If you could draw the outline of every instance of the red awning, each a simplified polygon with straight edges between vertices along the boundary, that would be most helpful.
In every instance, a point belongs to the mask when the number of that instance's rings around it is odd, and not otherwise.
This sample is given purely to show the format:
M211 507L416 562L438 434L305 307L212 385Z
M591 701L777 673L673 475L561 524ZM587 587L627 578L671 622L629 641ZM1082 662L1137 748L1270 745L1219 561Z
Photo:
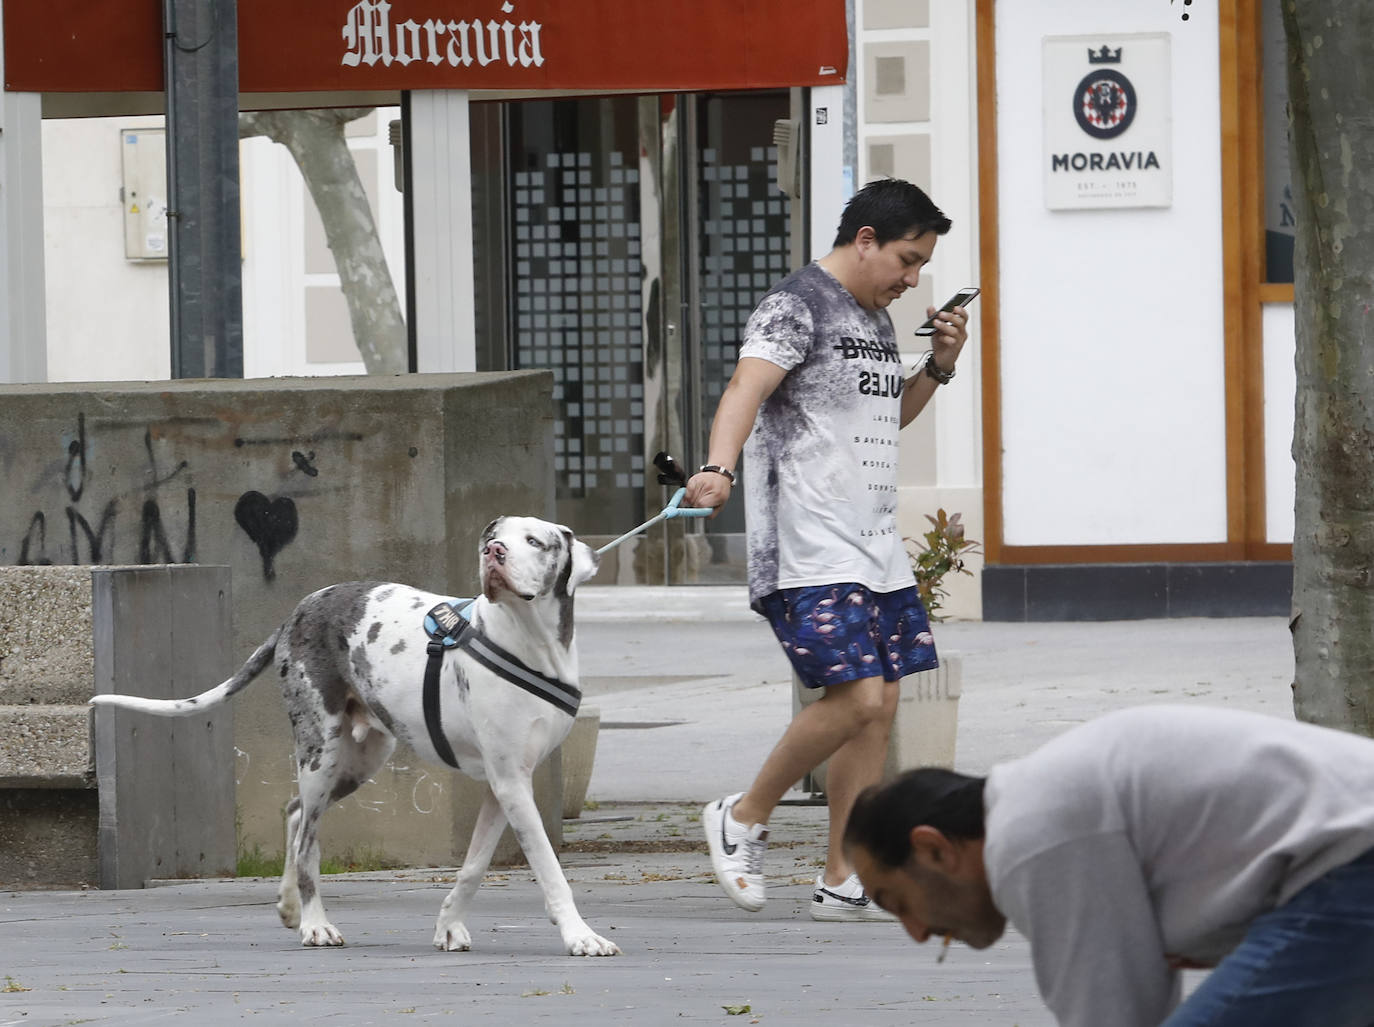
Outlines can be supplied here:
M545 91L694 91L837 84L845 80L848 45L843 0L403 0L237 0L241 93L347 92L434 89ZM26 92L160 92L163 87L162 0L9 0L3 5L5 89Z

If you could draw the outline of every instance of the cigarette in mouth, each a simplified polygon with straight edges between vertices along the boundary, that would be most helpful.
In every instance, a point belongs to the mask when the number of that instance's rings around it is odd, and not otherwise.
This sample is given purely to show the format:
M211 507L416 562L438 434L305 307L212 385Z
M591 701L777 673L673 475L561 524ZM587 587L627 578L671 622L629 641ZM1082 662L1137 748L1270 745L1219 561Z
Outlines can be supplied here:
M946 933L937 958L937 963L943 963L946 956L952 940L952 933Z

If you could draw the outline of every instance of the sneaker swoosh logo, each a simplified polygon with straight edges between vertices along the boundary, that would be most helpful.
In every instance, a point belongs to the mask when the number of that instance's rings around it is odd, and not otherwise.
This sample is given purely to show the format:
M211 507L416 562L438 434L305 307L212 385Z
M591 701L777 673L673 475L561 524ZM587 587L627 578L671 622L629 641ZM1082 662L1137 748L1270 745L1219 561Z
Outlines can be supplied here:
M840 895L826 888L819 888L813 896L814 902L823 902L822 894L830 897L840 902L860 908L868 906L872 900L866 894L856 898Z
M722 850L727 855L734 855L737 849L737 844L732 844L728 841L725 830L724 819L728 811L722 807L722 814L720 830Z

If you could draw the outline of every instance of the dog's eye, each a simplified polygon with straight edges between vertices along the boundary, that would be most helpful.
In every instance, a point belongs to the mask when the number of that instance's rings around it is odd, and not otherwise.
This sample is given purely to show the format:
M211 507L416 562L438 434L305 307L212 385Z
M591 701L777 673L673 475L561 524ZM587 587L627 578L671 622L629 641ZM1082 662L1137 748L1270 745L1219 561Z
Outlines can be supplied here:
M539 540L531 535L526 535L526 542L531 546L537 549L544 550L542 549L548 548Z

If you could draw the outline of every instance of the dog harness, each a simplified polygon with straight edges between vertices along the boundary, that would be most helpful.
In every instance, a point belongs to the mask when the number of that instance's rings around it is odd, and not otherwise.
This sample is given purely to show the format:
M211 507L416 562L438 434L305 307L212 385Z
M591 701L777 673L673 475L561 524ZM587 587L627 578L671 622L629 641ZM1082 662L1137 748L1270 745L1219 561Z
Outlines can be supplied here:
M439 682L444 652L455 649L466 650L472 658L505 680L545 700L570 715L576 715L582 696L577 687L535 671L476 629L470 621L473 599L454 599L439 604L426 614L422 625L429 639L427 646L428 657L423 686L423 713L431 741L437 753L448 765L457 768L458 763L441 727Z

